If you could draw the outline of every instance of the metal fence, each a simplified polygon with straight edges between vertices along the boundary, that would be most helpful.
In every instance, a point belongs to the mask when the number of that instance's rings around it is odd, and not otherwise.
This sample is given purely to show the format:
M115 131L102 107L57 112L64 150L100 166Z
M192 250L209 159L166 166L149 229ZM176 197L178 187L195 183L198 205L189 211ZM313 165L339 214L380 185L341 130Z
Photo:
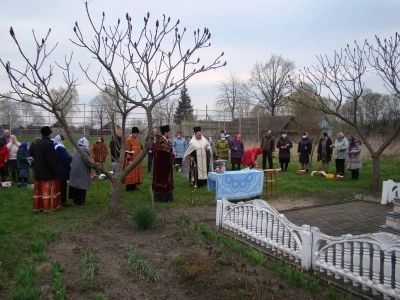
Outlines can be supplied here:
M194 118L190 120L183 119L180 125L174 125L173 113L169 114L157 114L153 116L153 127L158 127L166 124L170 124L174 135L177 131L181 131L184 136L191 136L195 126L201 126L204 135L208 137L219 138L221 130L226 130L228 134L241 133L244 139L255 140L260 136L259 127L259 116L257 116L250 121L250 126L248 118L246 124L248 128L244 128L243 121L245 118L232 119L230 112L219 110L203 110L195 109L193 112ZM46 125L52 127L53 131L60 133L66 132L63 127L59 125L55 117L50 113L36 106L32 106L28 109L19 107L14 107L8 112L4 112L0 116L0 130L11 129L12 134L19 135L29 135L36 136L40 134L40 128ZM101 134L106 135L111 133L110 120L108 116L101 117L98 112L98 108L88 104L78 104L75 108L74 112L69 113L66 118L69 128L73 134L82 134L92 136ZM137 108L128 117L126 123L126 133L128 134L132 126L137 126L143 134L148 134L148 122L144 110ZM119 117L115 116L116 123L120 126Z
M313 138L319 137L322 131L326 131L315 118L310 118L287 116L272 117L260 114L244 115L232 118L230 111L218 110L204 110L194 109L193 113L194 117L188 120L184 118L179 125L174 124L174 111L154 111L153 118L153 127L158 127L166 124L170 124L173 136L178 130L186 137L192 136L194 126L201 126L203 135L214 140L219 138L222 130L226 130L227 134L232 135L239 132L248 147L257 144L268 129L275 131L275 137L284 129L288 132L291 139L296 142L303 131L309 132ZM27 136L40 136L40 128L46 125L52 127L54 133L61 134L65 133L65 129L60 125L52 114L36 106L25 106L21 105L0 113L0 130L11 129L12 134ZM79 104L75 106L74 111L68 114L66 118L70 131L75 135L97 136L101 135L105 136L110 135L113 129L108 115L99 115L99 107L86 104ZM144 110L138 107L130 113L126 121L126 135L130 134L131 126L137 126L140 130L142 136L146 136L148 132L148 121ZM114 114L115 124L121 126L121 118Z

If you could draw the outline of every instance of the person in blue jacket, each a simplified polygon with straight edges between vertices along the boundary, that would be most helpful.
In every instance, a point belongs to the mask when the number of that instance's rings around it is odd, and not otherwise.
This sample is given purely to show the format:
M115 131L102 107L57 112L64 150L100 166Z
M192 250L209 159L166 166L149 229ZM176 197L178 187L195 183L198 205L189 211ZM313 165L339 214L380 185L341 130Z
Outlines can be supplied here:
M70 155L65 148L64 143L64 136L61 135L57 135L54 139L54 144L57 155L59 160L60 172L60 185L61 199L61 203L64 207L65 206L67 202L67 182L70 178L71 162L71 157Z

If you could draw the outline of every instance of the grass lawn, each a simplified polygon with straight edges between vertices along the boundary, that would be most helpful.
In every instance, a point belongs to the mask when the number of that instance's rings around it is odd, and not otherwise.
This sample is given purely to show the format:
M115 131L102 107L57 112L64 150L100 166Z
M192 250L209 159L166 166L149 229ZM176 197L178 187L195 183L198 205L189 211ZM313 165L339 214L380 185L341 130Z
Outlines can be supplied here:
M42 230L50 229L59 233L66 233L81 229L92 225L93 221L108 213L110 182L107 180L94 180L91 188L88 192L85 205L78 209L71 209L64 207L55 212L37 213L32 212L32 190L28 188L17 188L15 184L12 188L0 188L0 289L13 279L16 269L29 255L29 244L37 238L36 234ZM298 163L292 163L298 159L294 156L287 172L278 173L280 196L297 198L311 194L324 196L328 195L338 201L345 199L353 198L355 194L370 196L369 186L371 181L372 164L370 160L363 160L363 167L360 171L360 179L356 181L346 180L342 181L328 180L323 177L299 176L295 172L298 167ZM155 209L175 208L179 206L202 205L215 205L215 191L208 192L206 187L198 189L193 192L193 205L191 200L192 190L186 179L175 172L175 178L174 203L155 203ZM136 207L144 204L151 205L150 191L151 187L152 175L147 172L147 157L142 164L144 179L143 185L139 186L140 192L131 194L123 192L121 203L124 210L129 213ZM391 179L399 183L400 177L398 170L400 166L400 160L392 158L384 158L381 162L381 181ZM66 148L70 152L72 148L70 144L66 141ZM279 165L276 157L274 161L275 167ZM334 165L332 161L330 171L334 171ZM379 199L381 193L372 194ZM312 170L318 169L316 161ZM231 167L228 163L228 172Z

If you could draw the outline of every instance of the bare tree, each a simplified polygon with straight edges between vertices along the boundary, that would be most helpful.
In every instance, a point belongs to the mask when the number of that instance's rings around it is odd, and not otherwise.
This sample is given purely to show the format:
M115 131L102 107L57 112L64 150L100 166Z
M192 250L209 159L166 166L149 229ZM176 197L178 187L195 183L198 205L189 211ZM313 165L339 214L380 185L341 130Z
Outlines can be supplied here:
M0 117L2 124L4 124L17 127L18 125L22 124L22 120L19 116L17 109L18 104L14 102L10 101L10 99L4 98L0 100L0 104L1 108L0 113ZM12 94L7 94L8 97Z
M119 115L122 123L122 129L125 133L125 128L127 117L133 110L139 107L145 110L149 126L152 127L152 110L157 103L178 93L183 85L194 76L227 65L219 61L223 53L213 60L201 65L197 53L210 46L211 33L207 28L194 30L194 42L190 47L183 41L187 29L179 30L179 20L173 24L170 19L164 15L161 21L156 19L151 27L149 12L144 18L144 24L138 35L134 38L134 26L128 12L125 17L125 26L119 19L115 25L107 25L104 12L100 24L95 24L90 14L87 2L86 11L90 26L89 31L93 38L88 38L84 29L75 22L74 31L76 40L71 40L75 45L87 51L98 65L97 75L93 79L89 66L80 65L88 79L92 83L102 92L109 93L110 89L115 90L116 100L116 111ZM51 29L44 38L40 39L33 33L36 49L34 58L29 58L17 39L14 31L11 26L10 34L16 44L22 59L27 63L26 68L21 70L14 68L10 62L0 59L7 73L11 87L11 97L6 97L18 101L25 101L24 96L32 96L35 100L30 103L38 106L53 114L66 130L66 134L75 147L87 161L94 165L94 161L76 146L74 139L69 130L63 109L64 102L60 107L59 99L71 100L68 96L76 87L78 83L71 70L72 55L65 58L63 65L57 64L62 73L66 88L59 97L54 97L50 90L51 81L55 73L54 66L50 66L49 71L44 70L44 66L56 46L47 49ZM132 164L123 169L125 154L124 139L121 148L121 154L116 171L113 176L101 166L96 166L112 181L111 190L110 213L115 214L120 212L120 202L123 178L147 155L148 144Z
M102 128L106 124L110 123L114 126L119 123L117 111L117 105L118 101L115 90L108 88L106 92L101 91L91 100L89 104L91 105L92 109L92 115L91 124L98 127Z
M288 81L288 77L294 78L295 63L290 60L283 59L281 55L271 54L271 57L268 62L264 63L260 62L259 64L257 61L250 73L250 78L248 82L248 90L252 96L254 96L260 104L268 110L271 116L275 116L279 108L286 105L286 100L285 96L291 92L290 85Z
M362 96L360 104L358 108L359 112L358 114L358 119L360 123L370 130L382 130L389 125L390 119L390 110L389 106L390 100L390 95L383 94L374 92L370 89L366 88Z
M51 88L50 93L56 104L63 112L64 118L66 118L67 122L70 123L72 122L72 117L75 113L79 111L79 107L75 104L79 104L79 96L76 85L72 88L64 87L61 86L57 88Z
M43 126L44 123L45 125L45 119L40 112L34 112L32 116L32 119L30 124L34 126Z
M249 107L250 100L247 91L246 86L244 81L240 79L237 75L231 72L225 79L220 81L215 87L219 93L216 100L215 104L218 109L226 110L230 112L233 121L234 117L239 117L238 113Z
M400 90L398 86L399 80L399 76L396 72L398 63L400 58L400 39L397 33L395 38L381 43L377 37L377 45L371 45L366 42L361 46L356 43L354 48L348 46L339 52L335 52L333 59L321 55L317 57L319 63L316 67L306 68L301 72L300 79L300 85L291 84L298 92L307 91L315 96L315 107L324 113L332 115L346 123L355 129L363 143L371 155L373 167L373 176L371 184L371 188L377 190L380 185L380 156L398 134L400 130L398 124L399 118L393 120L395 125L392 131L388 133L384 142L374 149L373 145L363 129L359 121L359 107L365 88L364 78L366 74L368 64L384 79L389 90L398 98ZM311 106L302 101L300 97L294 97L289 99L307 106ZM345 106L347 113L342 112ZM398 116L398 111L393 115ZM322 95L328 94L326 98Z
M152 114L154 122L155 125L159 127L164 125L167 124L172 124L174 121L174 114L177 105L178 99L167 98L164 101L157 103L153 109Z

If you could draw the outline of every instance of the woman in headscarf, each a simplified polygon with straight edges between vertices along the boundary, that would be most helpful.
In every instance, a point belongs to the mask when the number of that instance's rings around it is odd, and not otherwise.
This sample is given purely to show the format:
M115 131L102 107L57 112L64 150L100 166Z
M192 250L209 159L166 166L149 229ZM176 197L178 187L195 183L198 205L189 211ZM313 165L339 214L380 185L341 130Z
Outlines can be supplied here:
M72 158L69 185L69 199L72 199L74 205L81 205L85 202L86 196L86 191L91 188L91 173L92 165L88 159L90 157L89 148L88 150L89 143L87 139L84 137L78 140L77 145L83 152L87 154L87 158L82 156L78 151L74 151Z
M244 145L241 139L241 135L237 132L234 139L230 141L231 158L232 170L235 170L235 166L237 165L237 170L240 170L240 166L242 162L242 159L244 155Z
M297 152L299 157L300 169L302 170L306 170L307 174L308 172L308 168L310 161L310 155L312 151L312 143L308 136L308 132L304 132L301 139L298 144L298 147Z
M354 180L358 180L359 176L359 170L362 166L362 162L361 149L362 151L361 141L356 140L355 136L351 136L348 140L349 141L349 145L347 157L347 167L351 172L351 179Z
M18 183L18 187L22 186L27 186L28 179L30 174L29 170L30 166L30 163L32 159L31 155L29 154L28 147L28 142L24 141L20 146L17 152L17 165Z
M17 181L17 152L21 144L17 139L15 135L11 135L10 137L10 141L7 145L9 152L8 165L8 169L11 176L14 181Z
M55 144L55 148L60 164L60 183L61 201L61 205L65 205L67 201L67 182L70 178L71 162L71 157L65 148L64 142L64 136L60 135L57 135L54 140Z
M276 146L279 150L279 162L281 167L281 171L282 171L286 172L288 168L288 164L290 163L290 159L291 153L290 155L290 150L293 146L292 142L291 141L287 136L287 132L282 132L281 137L278 141L276 145Z

